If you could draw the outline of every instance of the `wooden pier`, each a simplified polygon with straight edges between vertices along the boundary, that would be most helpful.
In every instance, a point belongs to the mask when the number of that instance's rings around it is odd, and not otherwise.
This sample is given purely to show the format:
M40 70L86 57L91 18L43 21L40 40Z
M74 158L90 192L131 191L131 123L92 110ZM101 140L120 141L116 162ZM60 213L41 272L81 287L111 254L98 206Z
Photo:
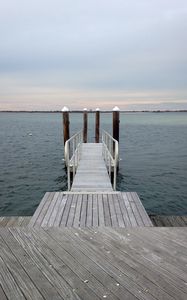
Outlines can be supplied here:
M0 228L0 300L18 300L22 299L37 300L58 300L62 299L93 300L98 299L123 300L187 300L187 233L186 228L158 228L154 227L136 192L130 192L116 191L116 182L118 163L118 141L104 131L101 144L99 141L99 132L97 127L97 134L96 143L82 143L87 140L87 128L73 136L69 140L69 115L65 109L64 129L66 138L65 143L65 161L67 169L68 191L60 192L47 192L32 217L20 217L0 218L0 224L6 228ZM115 124L119 125L119 111L114 114ZM87 125L87 112L84 110L84 119ZM99 113L97 113L97 124L99 124ZM119 137L118 129L114 134Z

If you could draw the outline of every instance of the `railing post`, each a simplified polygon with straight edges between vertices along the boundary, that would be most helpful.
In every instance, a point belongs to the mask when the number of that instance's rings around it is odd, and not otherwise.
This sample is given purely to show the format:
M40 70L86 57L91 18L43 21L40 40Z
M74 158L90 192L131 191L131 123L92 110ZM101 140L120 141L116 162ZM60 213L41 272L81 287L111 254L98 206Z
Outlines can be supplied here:
M76 136L74 141L74 138L73 141L73 179L75 175L75 151L76 147L75 149L76 145L75 147L76 140Z
M63 110L62 108L63 116L63 130L64 142L64 146L66 142L69 138L69 110L68 108L64 106Z
M84 108L83 115L83 143L87 143L87 134L88 120L88 115L87 108Z
M66 148L67 154L67 170L68 184L68 191L70 191L71 185L70 171L69 158L69 153L70 155L69 150L69 145L67 142L67 150Z
M98 108L96 108L95 119L95 143L99 143L100 128L100 109Z

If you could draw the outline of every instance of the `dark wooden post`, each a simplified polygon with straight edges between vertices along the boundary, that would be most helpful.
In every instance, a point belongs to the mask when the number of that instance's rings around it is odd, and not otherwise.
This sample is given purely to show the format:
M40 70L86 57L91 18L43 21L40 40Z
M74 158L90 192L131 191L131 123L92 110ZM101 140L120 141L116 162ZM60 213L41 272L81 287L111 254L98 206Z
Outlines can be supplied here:
M113 138L116 139L119 143L119 131L120 115L120 111L118 107L117 106L113 108Z
M100 128L100 109L98 108L96 108L95 119L95 143L99 143Z
M87 108L84 108L83 117L83 142L86 143L87 143L87 134L88 120L88 115Z
M117 140L119 143L119 131L120 115L120 111L118 107L116 105L113 109L113 138ZM117 172L119 171L119 161L118 159ZM114 152L115 143L113 143L113 150Z
M65 106L62 110L63 114L63 128L64 142L64 146L66 142L69 138L69 109L66 107Z

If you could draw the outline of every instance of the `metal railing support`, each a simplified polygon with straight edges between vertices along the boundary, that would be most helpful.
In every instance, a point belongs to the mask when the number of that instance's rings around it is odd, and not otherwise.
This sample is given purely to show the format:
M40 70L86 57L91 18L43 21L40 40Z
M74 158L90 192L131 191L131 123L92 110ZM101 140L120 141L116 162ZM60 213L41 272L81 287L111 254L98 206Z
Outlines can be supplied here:
M116 190L116 189L117 169L119 156L119 146L118 141L113 138L110 134L103 130L102 133L102 139L103 149L102 151L103 157L105 161L108 173L111 179L112 168L113 166L113 189Z
M65 162L67 169L68 188L68 192L71 188L71 177L70 172L71 174L71 168L73 171L73 179L75 175L78 165L80 158L80 148L83 141L83 132L82 130L78 132L65 142L64 151Z

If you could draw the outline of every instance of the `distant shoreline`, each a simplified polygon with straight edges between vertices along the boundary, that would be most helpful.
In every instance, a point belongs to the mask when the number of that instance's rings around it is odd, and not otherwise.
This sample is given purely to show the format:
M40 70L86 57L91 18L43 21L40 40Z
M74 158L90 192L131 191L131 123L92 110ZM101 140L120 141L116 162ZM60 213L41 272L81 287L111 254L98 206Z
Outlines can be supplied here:
M125 113L165 113L182 112L187 112L187 110L128 110L130 111L124 110L120 110L120 112ZM16 111L6 110L2 110L0 113L61 113L63 112L59 110L51 111L38 111L33 110L33 111L22 110ZM73 113L81 113L84 111L82 110L71 110L68 112ZM101 113L110 113L113 111L111 110L100 110ZM88 110L88 113L95 113L95 110Z

